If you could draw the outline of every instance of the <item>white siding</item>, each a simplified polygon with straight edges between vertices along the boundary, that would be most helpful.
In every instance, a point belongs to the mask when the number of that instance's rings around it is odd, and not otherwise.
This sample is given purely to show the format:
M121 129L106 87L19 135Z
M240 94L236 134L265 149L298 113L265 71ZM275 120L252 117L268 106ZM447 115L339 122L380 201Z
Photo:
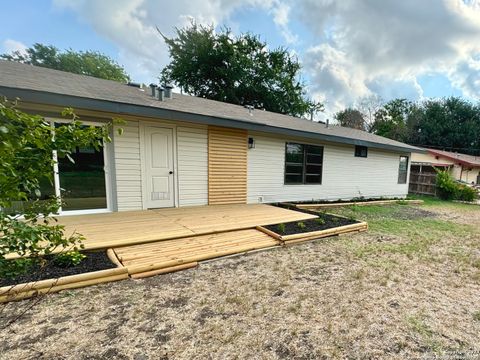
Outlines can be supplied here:
M177 127L177 146L178 168L179 202L179 206L204 205L208 204L208 143L207 128Z
M292 201L304 201L322 199L328 200L349 199L360 196L369 197L405 197L408 192L408 179L406 184L398 184L399 155L410 155L377 150L369 148L367 158L354 157L354 145L327 144L317 143L324 146L323 173L322 185L284 185L284 168L285 142L290 141L304 143L313 143L309 141L304 141L292 139L285 139L250 133L255 140L255 148L248 151L248 203L254 203L259 202L259 197L263 197L263 202Z
M126 124L116 125L114 131L114 150L115 174L117 202L118 211L135 210L142 209L142 192L141 173L140 150L139 125L139 121L128 121ZM123 128L123 134L118 136L117 128Z

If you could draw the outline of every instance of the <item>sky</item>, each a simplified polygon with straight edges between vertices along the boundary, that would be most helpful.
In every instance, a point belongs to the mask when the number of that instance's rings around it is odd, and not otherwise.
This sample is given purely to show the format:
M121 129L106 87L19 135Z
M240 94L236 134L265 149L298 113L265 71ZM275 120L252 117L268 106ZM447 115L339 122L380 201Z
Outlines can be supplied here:
M0 16L0 52L22 51L37 42L56 46L61 49L97 50L108 55L124 66L134 81L147 83L156 82L161 69L168 63L168 50L155 27L168 36L174 35L174 28L186 26L193 20L200 24L230 27L235 34L250 32L258 35L272 48L283 46L296 56L302 65L301 78L306 84L307 96L325 104L325 111L319 118L332 118L334 113L369 97L378 96L385 100L402 97L413 101L434 97L461 96L473 101L480 100L480 0L243 0L23 0L13 1L3 0Z

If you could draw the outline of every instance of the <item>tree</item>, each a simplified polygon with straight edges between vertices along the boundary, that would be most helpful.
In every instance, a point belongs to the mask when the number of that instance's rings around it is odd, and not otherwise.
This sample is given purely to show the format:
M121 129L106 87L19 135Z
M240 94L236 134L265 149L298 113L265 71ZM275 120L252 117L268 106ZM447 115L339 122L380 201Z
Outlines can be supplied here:
M69 72L84 75L121 82L126 82L130 79L124 68L109 57L99 52L93 51L77 52L70 49L62 52L54 46L35 43L32 47L28 48L25 53L17 51L10 54L1 54L0 58L7 60Z
M366 124L363 115L359 110L352 108L347 108L347 109L337 112L334 116L341 126L348 127L360 130L366 130Z
M375 114L381 109L384 104L384 100L378 95L373 94L373 95L363 97L359 99L357 108L363 116L364 122L364 127L366 131L371 131L372 126L375 121Z
M299 80L300 65L296 57L292 55L284 48L269 50L267 44L252 34L244 34L236 37L232 35L230 30L226 28L216 34L213 28L192 23L191 26L181 29L176 28L176 37L168 38L162 34L164 40L168 46L171 60L161 73L161 79L166 83L174 83L185 92L192 95L234 104L249 105L279 113L297 116L302 116L312 111L322 110L322 105L305 98L304 84Z
M480 106L471 103L463 99L455 97L450 97L443 99L427 100L416 106L410 115L408 125L410 132L409 143L421 146L440 148L449 151L456 151L474 155L480 155Z
M63 226L56 224L51 214L57 213L61 204L59 199L52 195L42 200L42 183L53 183L53 168L55 161L52 154L55 150L58 157L71 159L70 155L78 147L92 147L99 149L105 141L109 141L109 126L100 127L84 126L69 108L63 112L62 116L69 116L72 121L58 127L53 127L43 117L22 112L5 99L0 99L0 151L2 158L0 165L0 235L0 277L11 277L24 272L34 263L40 262L42 255L47 255L56 250L77 250L83 238L80 234L65 235ZM15 253L21 256L28 256L29 259L5 260L8 253ZM14 205L19 202L25 203L21 214L14 210Z
M381 108L375 112L375 120L370 130L375 134L399 141L403 142L408 140L408 134L407 121L412 107L412 103L405 99L395 99L388 102Z

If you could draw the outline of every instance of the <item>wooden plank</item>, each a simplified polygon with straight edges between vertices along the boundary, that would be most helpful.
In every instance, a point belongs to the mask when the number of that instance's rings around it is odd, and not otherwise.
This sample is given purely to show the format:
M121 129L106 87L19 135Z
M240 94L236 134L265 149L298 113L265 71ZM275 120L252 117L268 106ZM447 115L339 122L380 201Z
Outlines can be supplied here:
M208 131L208 198L209 204L226 204L237 203L241 204L246 203L247 195L247 131L245 130L209 126Z
M154 270L141 273L131 274L131 278L135 279L139 279L153 276L161 274L169 273L192 268L198 266L198 262L191 262L193 263L189 263L162 269Z
M130 274L149 272L165 268L172 267L187 263L196 262L228 254L233 254L246 251L279 245L278 241L255 229L238 231L226 232L213 236L205 235L177 240L167 241L162 241L151 244L132 246L125 248L115 249L121 259L122 263L128 270Z
M337 203L330 203L308 204L295 204L295 206L301 209L329 208L349 206L353 206L353 205L357 206L380 205L389 205L394 204L400 202L404 202L408 204L412 204L416 205L423 204L423 200L404 200L398 199L400 200L381 200L353 202Z
M258 226L295 221L303 221L317 216L263 204L230 204L225 205L197 206L139 211L133 211L88 215L66 216L58 217L59 223L66 226L66 234L71 234L75 231L85 236L84 246L87 250L115 248L116 249L122 246L135 245L163 240L168 240L199 235L212 234L227 231L254 228ZM15 254L9 254L8 258L19 257Z

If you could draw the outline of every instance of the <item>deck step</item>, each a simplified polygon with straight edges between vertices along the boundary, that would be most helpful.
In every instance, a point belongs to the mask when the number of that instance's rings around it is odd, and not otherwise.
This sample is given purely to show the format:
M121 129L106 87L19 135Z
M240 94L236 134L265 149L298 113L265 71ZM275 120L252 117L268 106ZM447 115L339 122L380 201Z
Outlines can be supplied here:
M177 239L165 240L143 244L119 247L112 248L121 264L127 268L128 272L131 276L137 274L150 274L154 275L169 272L167 271L158 271L164 269L174 271L182 269L183 264L186 268L191 267L186 264L195 264L199 261L280 245L279 241L256 229L248 229L244 230L230 231L212 234L195 236L190 236Z

